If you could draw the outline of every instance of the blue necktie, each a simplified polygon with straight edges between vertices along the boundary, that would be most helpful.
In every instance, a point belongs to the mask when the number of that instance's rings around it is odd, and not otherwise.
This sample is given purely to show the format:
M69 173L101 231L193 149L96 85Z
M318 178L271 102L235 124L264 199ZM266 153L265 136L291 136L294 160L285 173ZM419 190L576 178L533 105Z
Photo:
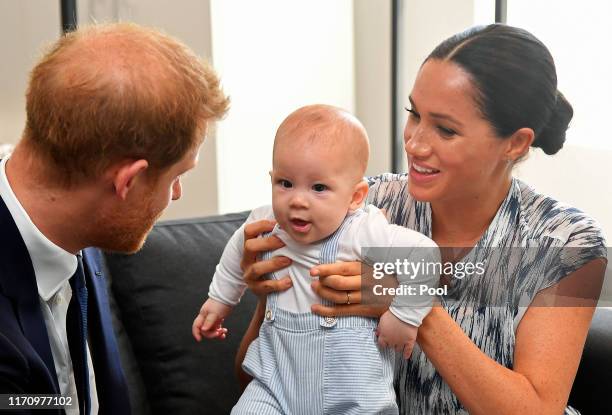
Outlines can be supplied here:
M87 334L87 299L88 295L85 280L82 255L77 255L78 264L76 272L70 279L70 283L72 290L72 297L68 307L67 318L67 333L68 341L78 396L80 414L89 414L91 405L90 398L90 391L86 344Z

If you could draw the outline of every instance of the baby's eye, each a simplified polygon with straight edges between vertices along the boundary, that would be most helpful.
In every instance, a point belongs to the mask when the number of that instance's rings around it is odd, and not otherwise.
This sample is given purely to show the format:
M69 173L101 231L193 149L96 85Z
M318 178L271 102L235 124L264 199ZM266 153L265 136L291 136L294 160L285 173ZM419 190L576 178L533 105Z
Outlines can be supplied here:
M284 188L290 188L292 187L292 183L290 181L283 179L281 179L277 182Z
M322 184L316 184L312 186L312 189L316 192L322 192L328 189L328 188L326 185Z

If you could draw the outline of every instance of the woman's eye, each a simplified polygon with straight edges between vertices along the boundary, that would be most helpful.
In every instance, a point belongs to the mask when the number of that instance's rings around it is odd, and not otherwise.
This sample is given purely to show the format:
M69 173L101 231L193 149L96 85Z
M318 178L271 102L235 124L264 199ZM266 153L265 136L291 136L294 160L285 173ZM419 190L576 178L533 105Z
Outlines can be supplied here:
M290 181L283 179L282 179L277 182L284 188L290 188L292 187L292 183Z
M312 186L312 189L316 192L322 192L326 190L327 190L327 186L323 184L316 184Z
M451 137L457 134L456 131L440 126L438 126L438 130L440 131L441 135L447 137Z
M405 107L405 110L410 113L410 117L412 117L416 119L420 119L420 114L413 109L411 108Z

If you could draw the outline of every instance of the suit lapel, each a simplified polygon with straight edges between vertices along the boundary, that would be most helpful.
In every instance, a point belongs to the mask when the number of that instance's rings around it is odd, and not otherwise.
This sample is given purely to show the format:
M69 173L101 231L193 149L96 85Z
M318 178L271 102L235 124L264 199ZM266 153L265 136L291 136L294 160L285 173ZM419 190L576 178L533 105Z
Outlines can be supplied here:
M19 322L25 338L28 340L47 368L51 382L56 393L60 392L46 327L40 306L38 292L33 265L26 246L12 217L2 198L0 198L0 254L0 284L2 292L14 301Z

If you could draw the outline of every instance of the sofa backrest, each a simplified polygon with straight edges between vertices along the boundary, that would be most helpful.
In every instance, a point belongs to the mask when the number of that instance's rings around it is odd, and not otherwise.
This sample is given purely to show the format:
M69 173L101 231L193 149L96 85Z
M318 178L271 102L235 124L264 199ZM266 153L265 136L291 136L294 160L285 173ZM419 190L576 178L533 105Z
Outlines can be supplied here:
M106 263L110 276L110 287L115 304L115 322L134 413L185 413L228 414L240 395L234 372L234 358L241 339L250 321L256 302L255 296L248 292L224 324L229 330L225 340L195 342L191 334L191 324L206 297L215 267L230 236L246 219L248 212L241 213L194 219L163 222L155 225L142 250L133 255L106 254Z

